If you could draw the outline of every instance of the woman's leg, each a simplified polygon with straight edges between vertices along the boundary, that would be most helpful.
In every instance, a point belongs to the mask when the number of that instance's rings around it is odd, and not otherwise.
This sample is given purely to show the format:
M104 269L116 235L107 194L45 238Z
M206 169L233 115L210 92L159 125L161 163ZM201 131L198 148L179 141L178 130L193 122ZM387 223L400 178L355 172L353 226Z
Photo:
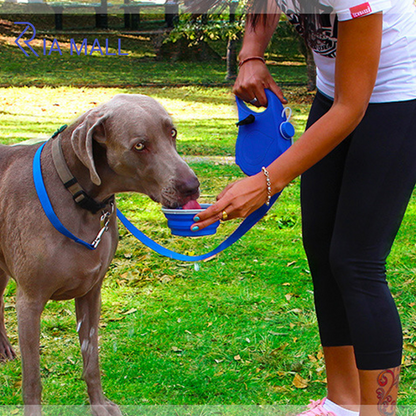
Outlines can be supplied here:
M383 370L360 370L359 372L361 389L361 405L360 416L390 416L394 415L397 399L399 384L400 367Z
M325 185L325 175L320 171L321 183L317 182L317 170L314 166L303 178L302 192L307 198L302 211L306 212L305 245L316 289L315 298L322 342L326 351L330 351L328 359L328 390L335 396L331 400L341 405L340 393L340 377L329 376L340 372L341 349L331 348L354 345L354 352L359 372L361 403L369 407L362 408L363 414L386 414L392 410L386 408L384 402L394 402L397 392L399 366L401 361L401 329L399 317L385 278L385 262L400 223L416 179L416 130L414 125L416 102L375 105L371 105L364 120L353 134L349 143L337 196L335 220L332 227L332 237L328 252L328 241L320 243L321 249L312 246L319 230L307 209L312 205L316 218L321 218L317 209L321 201L310 202L315 191L317 199L321 196L320 187ZM341 369L347 379L357 380L350 365L350 370ZM334 306L334 301L331 295L339 301L341 295L342 308ZM329 234L331 220L327 220L324 232ZM395 378L391 380L380 374L390 375L395 374ZM356 388L352 388L351 399L356 393Z
M362 415L381 415L394 414L394 406L396 402L402 353L402 333L399 315L386 280L386 262L416 181L416 126L414 121L416 114L416 102L410 102L370 105L363 121L353 134L346 162L342 188L340 194L330 254L331 269L341 291L348 320L359 374Z
M328 389L327 398L338 405L346 409L358 412L360 409L360 385L359 374L355 361L354 350L352 346L341 346L337 347L323 347L324 353L327 378L327 385Z
M341 294L332 272L329 260L329 255L344 171L344 165L347 157L350 144L350 138L348 138L326 157L302 175L301 189L303 235L303 241L314 283L315 305L322 343L324 347L328 392L328 399L342 407L355 411L359 411L360 392L358 372L355 361L348 321ZM331 107L332 102L318 93L311 111L308 122L308 126L312 124L324 114Z

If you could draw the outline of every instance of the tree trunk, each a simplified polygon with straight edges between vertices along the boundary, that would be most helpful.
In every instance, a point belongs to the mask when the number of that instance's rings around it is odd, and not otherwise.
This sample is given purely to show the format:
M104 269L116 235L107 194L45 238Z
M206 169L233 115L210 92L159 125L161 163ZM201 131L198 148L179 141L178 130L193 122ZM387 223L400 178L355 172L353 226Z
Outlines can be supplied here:
M303 38L299 36L299 47L301 52L305 57L306 64L307 68L307 91L314 91L316 88L316 68L313 56L313 53L310 47L308 46Z
M307 88L308 91L314 91L316 88L316 68L314 60L313 53L310 47L308 45L306 48L306 55L307 75L308 79Z
M238 40L229 38L227 46L227 71L226 80L235 80L237 76L237 48ZM229 5L229 23L231 24L235 22L236 18L236 12L238 5L239 1L231 1Z
M227 69L226 80L235 80L237 76L237 46L238 40L234 40L230 39L228 40L227 49Z

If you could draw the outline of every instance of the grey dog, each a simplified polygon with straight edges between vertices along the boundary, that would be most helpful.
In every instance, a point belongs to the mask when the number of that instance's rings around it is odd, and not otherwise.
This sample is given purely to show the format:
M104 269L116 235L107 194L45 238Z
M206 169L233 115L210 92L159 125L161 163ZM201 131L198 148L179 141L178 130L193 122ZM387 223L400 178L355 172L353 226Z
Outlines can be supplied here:
M32 161L39 145L0 146L0 361L15 359L15 355L7 336L4 324L4 309L3 292L11 276L16 282L19 343L22 360L23 386L23 398L26 416L41 415L41 384L39 346L40 338L40 316L48 300L75 299L79 338L83 360L83 375L87 385L93 415L106 416L122 415L117 406L104 397L101 384L98 355L98 326L100 314L100 292L103 279L116 251L118 239L117 223L114 213L114 194L120 192L141 192L168 207L178 207L199 196L199 181L176 151L176 130L166 110L152 98L141 95L119 94L108 102L88 111L53 139L47 142L42 152L41 163L45 185L55 212L64 226L80 239L90 241L98 234L102 234L101 241L96 250L90 250L59 233L45 216L36 193L32 173ZM67 166L84 191L86 196L98 204L99 211L86 209L76 204L72 195L64 186L52 158L53 140L59 140ZM106 233L100 223L101 215L107 218Z

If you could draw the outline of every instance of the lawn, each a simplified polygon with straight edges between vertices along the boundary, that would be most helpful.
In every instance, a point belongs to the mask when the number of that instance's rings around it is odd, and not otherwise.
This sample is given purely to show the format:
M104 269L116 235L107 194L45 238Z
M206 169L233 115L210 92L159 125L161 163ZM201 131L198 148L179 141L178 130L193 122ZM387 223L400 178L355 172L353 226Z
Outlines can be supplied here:
M104 283L100 332L100 352L104 389L107 396L128 411L139 406L198 406L198 414L211 413L216 405L237 406L301 405L324 396L326 383L323 360L314 312L311 279L301 241L299 181L295 180L284 191L277 204L260 223L232 247L209 261L197 265L162 258L139 243L121 226L119 247ZM27 65L24 55L4 39L0 42L2 65L0 69L10 87L0 88L0 143L11 144L33 138L46 139L59 127L81 113L121 92L147 94L159 100L171 114L178 129L178 150L201 179L202 202L212 202L224 186L243 175L233 163L236 113L229 83L221 87L202 86L204 80L223 82L224 65L204 67L184 64L177 72L186 85L174 86L178 82L176 75L137 50L137 75L114 58L114 68L110 64L112 57L75 61L69 59L48 61L46 57ZM88 402L83 381L73 302L48 302L42 318L41 363L44 402L51 406L83 406ZM413 405L416 401L416 382L414 376L416 362L415 245L416 196L413 196L389 261L389 279L403 322L405 347L400 405ZM171 237L159 206L143 195L117 195L118 208L152 238L171 249L190 254L199 254L213 248L234 230L239 221L231 221L221 225L216 236L193 239ZM19 354L17 360L0 365L0 405L11 406L21 405L21 364ZM304 88L285 84L284 92L293 110L298 136L304 128L311 96ZM18 351L15 305L16 286L11 282L6 291L6 323L12 343ZM289 65L282 58L273 70L285 67L292 78L297 79L298 60ZM162 80L159 86L139 86L153 79L150 67L154 69L156 79ZM82 77L74 75L78 64ZM61 74L55 69L57 64L63 66ZM15 408L3 407L10 413Z
M101 358L105 391L111 399L124 406L153 405L300 405L325 393L325 375L313 307L311 281L301 241L298 180L293 182L285 191L269 215L229 250L197 267L192 263L183 263L160 257L139 243L124 229L120 227L120 245L104 284L101 335ZM238 168L223 156L232 156L236 130L234 105L228 89L195 87L138 89L119 89L35 88L2 88L0 106L2 117L1 142L12 143L33 137L46 137L78 113L121 92L149 94L159 100L173 116L179 131L178 148L201 180L202 199L210 203L225 184L242 176ZM81 377L81 358L77 342L73 302L49 302L42 319L42 371L45 404L54 405L83 405L86 401L85 387ZM389 279L402 316L406 341L401 399L404 406L415 402L415 384L413 373L416 358L414 282L415 201L413 197L389 263ZM155 240L174 250L198 254L213 248L235 228L237 221L222 224L216 236L197 239L183 239L171 236L158 205L141 195L118 195L118 204L122 211ZM0 391L3 405L21 404L21 381L20 364L18 360L2 365ZM16 346L15 285L10 283L6 293L7 326L12 340ZM298 132L303 129L308 105L293 101L294 118Z

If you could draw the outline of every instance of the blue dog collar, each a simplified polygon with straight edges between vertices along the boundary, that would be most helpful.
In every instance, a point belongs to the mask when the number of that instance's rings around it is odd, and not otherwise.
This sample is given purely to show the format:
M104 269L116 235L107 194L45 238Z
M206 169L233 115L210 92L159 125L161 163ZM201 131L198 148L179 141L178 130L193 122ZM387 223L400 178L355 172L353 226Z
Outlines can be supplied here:
M41 169L41 154L44 147L46 143L44 143L38 149L33 160L33 177L36 190L38 197L46 216L54 227L62 234L71 239L77 243L82 245L91 250L95 250L97 245L88 243L78 238L69 231L61 222L55 213L46 190Z

